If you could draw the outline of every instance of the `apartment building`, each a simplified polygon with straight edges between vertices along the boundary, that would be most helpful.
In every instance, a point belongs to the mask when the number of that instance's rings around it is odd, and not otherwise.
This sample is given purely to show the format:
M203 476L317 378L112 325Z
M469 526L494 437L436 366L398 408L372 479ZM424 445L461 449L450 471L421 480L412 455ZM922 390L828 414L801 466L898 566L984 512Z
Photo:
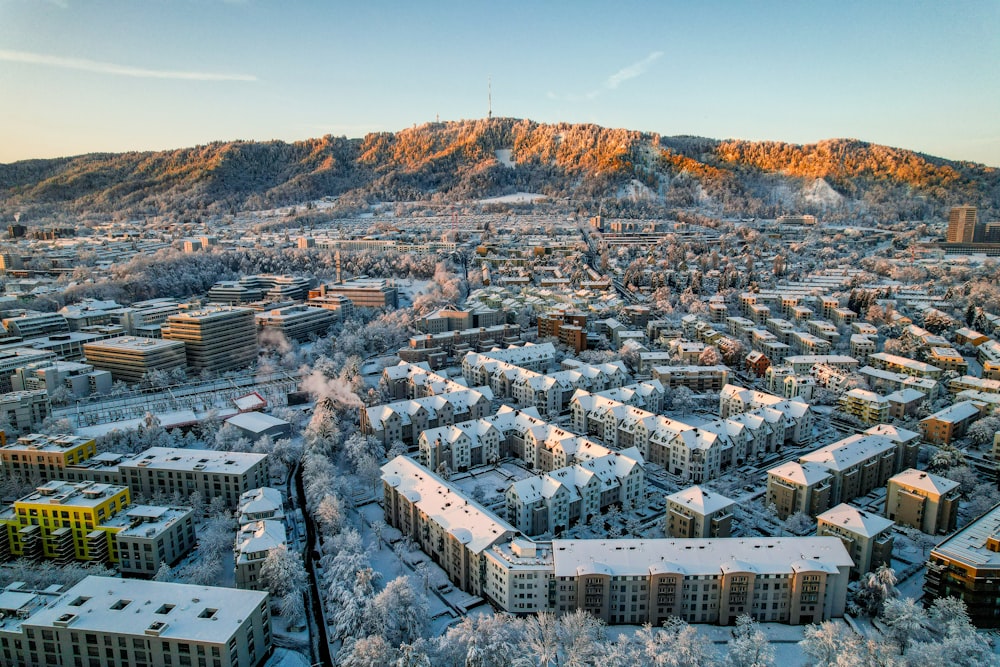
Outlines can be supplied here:
M98 369L110 372L114 380L129 383L137 383L144 379L152 371L168 372L173 370L186 368L187 362L184 342L177 340L168 340L131 336L121 336L91 343L84 344L84 353L88 363Z
M931 378L921 377L879 369L869 366L861 367L858 372L873 390L886 393L911 389L919 391L929 398L935 398L939 392L939 386L937 381Z
M478 595L483 595L483 580L481 574L485 569L484 554L494 544L510 541L518 532L512 525L500 519L448 483L419 464L403 456L399 456L382 466L385 520L387 524L400 530L404 536L408 536L446 572L450 581L463 590Z
M959 352L951 347L934 346L930 348L927 357L929 362L945 371L953 371L960 374L965 374L968 369L968 364Z
M35 491L21 498L0 515L0 526L11 556L31 559L51 558L62 564L75 560L96 562L102 564L119 561L113 536L119 529L105 524L130 503L130 495L128 487L94 483L73 483L51 481L37 487Z
M886 438L896 445L896 458L894 470L899 471L916 466L921 445L921 437L919 433L900 427L887 424L879 424L866 429L863 433L867 435L874 435Z
M697 485L666 496L666 532L668 537L681 538L716 538L729 537L731 533L732 517L732 510L736 502L722 495L711 491Z
M826 467L813 463L792 461L767 470L767 503L775 506L778 517L783 520L787 519L790 515L798 513L814 516L825 511L830 507L833 487L833 475Z
M956 394L968 390L986 393L1000 394L1000 381L980 378L973 376L966 375L949 380L948 387L950 392Z
M856 434L801 456L799 460L804 463L815 463L827 469L832 476L831 483L831 505L847 502L885 484L889 477L896 471L895 467L898 455L898 444L884 436L871 434Z
M272 637L267 593L219 587L88 576L61 595L30 593L9 589L0 594L0 603L16 613L0 623L0 646L3 652L3 664L12 666L93 664L114 667L147 667L161 665L204 665L208 667L260 667L272 653Z
M409 363L402 360L399 364L384 368L380 382L386 389L391 399L396 400L407 400L467 389L466 385L432 371L429 363Z
M561 616L581 609L609 624L659 624L675 616L691 623L733 624L740 615L747 614L761 622L812 623L843 615L851 560L839 538L826 537L774 539L762 538L691 539L687 540L660 539L552 540L554 612Z
M872 391L856 388L846 392L837 400L841 411L858 419L863 423L869 425L887 422L890 415L890 405L886 397Z
M925 440L933 444L946 444L964 436L969 426L981 416L979 407L970 401L962 401L920 420L920 430Z
M665 389L672 389L683 386L698 394L707 393L718 393L729 381L729 368L723 364L713 366L657 366L652 368L652 378L659 381Z
M928 561L924 581L924 593L930 600L948 596L960 598L965 603L972 622L980 628L1000 628L1000 504L970 523L932 549Z
M872 367L892 372L917 377L937 380L941 377L942 369L931 364L888 353L876 353L869 355L868 362Z
M949 533L955 530L961 493L958 483L943 477L915 469L911 467L888 479L885 510L886 516L900 524L912 527L932 535Z
M283 498L280 490L268 487L262 487L244 492L240 497L236 511L238 523L242 525L255 521L269 519L283 521L285 517L283 506Z
M221 497L229 508L235 507L241 495L251 489L266 486L268 479L267 455L261 454L207 450L153 447L131 458L123 460L116 466L122 484L127 484L133 494L149 497L159 494L171 496L177 492L185 498L197 489L205 499Z
M253 311L247 308L216 307L177 313L168 317L162 329L163 339L183 342L188 366L194 374L206 371L216 373L246 367L253 363L257 356L257 338Z
M884 564L890 565L894 542L893 521L843 503L817 516L817 536L832 536L840 538L854 563L851 569L851 577L856 580Z
M37 479L45 481L64 478L62 471L68 466L78 464L96 455L96 444L94 439L71 435L44 435L34 433L17 438L14 442L8 442L3 438L4 444L0 448L0 465L6 476L19 477L26 480Z
M242 525L236 537L235 551L235 577L236 587L240 589L263 590L267 587L260 577L260 569L271 550L283 546L288 546L284 522L278 520L264 519L250 522Z
M118 514L103 525L109 529L117 529L114 536L118 560L118 568L120 573L152 579L163 562L171 567L193 549L196 543L194 524L194 511L187 507L168 507L145 505L135 505Z
M876 353L876 341L869 336L861 334L852 334L850 338L850 348L851 356L857 359L861 364L867 364L867 360L870 355Z
M723 418L763 408L779 411L784 415L786 425L785 438L797 444L803 444L812 437L812 419L808 404L794 399L790 400L763 392L752 390L729 384L724 387L720 393L720 403L719 414Z
M389 445L398 440L409 446L416 446L418 437L424 430L484 417L492 411L493 394L489 387L482 386L475 389L466 389L433 396L395 402L362 408L361 433L372 436Z

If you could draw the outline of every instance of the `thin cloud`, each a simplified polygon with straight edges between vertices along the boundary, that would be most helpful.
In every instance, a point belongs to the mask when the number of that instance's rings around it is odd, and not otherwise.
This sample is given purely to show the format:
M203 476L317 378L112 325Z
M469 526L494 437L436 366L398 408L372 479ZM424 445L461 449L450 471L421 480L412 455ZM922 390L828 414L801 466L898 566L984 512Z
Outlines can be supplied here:
M252 82L257 80L257 76L242 74L234 74L188 71L158 70L141 68L80 58L72 58L21 51L7 50L0 49L0 61L14 62L78 70L101 74L143 78L200 81L233 81Z
M622 83L640 76L648 70L651 65L665 54L661 51L654 51L641 60L626 66L610 76L602 83L601 87L582 94L571 94L561 95L550 91L545 94L549 99L574 102L594 99L606 93L617 89Z

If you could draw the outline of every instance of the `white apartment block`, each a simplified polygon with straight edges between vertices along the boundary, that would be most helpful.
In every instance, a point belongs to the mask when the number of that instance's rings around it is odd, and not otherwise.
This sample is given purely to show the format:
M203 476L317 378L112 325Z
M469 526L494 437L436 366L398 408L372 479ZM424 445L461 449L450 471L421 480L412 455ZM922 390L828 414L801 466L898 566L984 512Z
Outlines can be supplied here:
M387 446L397 440L409 445L415 445L421 432L428 429L484 417L491 412L493 395L488 386L475 389L464 389L437 395L362 408L361 432L375 437Z
M287 537L283 521L277 520L266 519L255 521L242 525L237 535L234 549L235 555L235 580L237 589L263 590L265 584L260 578L260 569L271 550L283 546L287 546Z
M767 408L781 412L785 416L786 426L785 438L797 444L801 444L811 439L812 419L808 404L797 400L789 400L763 392L747 389L731 384L725 386L720 394L720 406L719 413L722 418L762 408Z
M204 665L208 667L259 667L273 652L268 593L218 587L89 576L62 594L58 595L27 592L9 588L0 593L0 610L5 618L0 621L0 648L3 664L15 667L86 664L114 667L155 667L165 665Z

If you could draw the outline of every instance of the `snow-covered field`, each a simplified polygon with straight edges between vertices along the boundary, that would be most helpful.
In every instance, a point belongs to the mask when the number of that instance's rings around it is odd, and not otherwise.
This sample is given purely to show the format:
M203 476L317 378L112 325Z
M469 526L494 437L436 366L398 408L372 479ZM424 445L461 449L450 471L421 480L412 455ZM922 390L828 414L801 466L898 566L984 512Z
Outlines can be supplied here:
M546 199L545 195L534 193L519 192L511 194L478 200L483 203L530 203L542 199Z

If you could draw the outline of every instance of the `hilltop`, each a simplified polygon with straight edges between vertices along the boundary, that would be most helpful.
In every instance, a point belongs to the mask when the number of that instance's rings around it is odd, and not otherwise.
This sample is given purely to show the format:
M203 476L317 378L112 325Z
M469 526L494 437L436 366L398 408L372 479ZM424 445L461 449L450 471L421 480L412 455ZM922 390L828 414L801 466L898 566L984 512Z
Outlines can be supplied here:
M293 143L236 141L165 151L88 155L0 164L0 215L22 212L24 222L84 214L129 215L216 214L274 207L337 196L341 209L359 209L378 202L421 201L469 201L519 192L537 193L575 208L605 201L605 209L621 215L655 215L669 209L700 207L728 215L771 216L786 212L819 212L831 217L853 216L885 221L939 217L951 205L969 203L979 206L986 217L1000 213L1000 170L851 139L833 139L805 145L674 136L585 124L543 124L521 119L499 118L466 121L431 123L395 132L373 133L359 139L330 136Z

